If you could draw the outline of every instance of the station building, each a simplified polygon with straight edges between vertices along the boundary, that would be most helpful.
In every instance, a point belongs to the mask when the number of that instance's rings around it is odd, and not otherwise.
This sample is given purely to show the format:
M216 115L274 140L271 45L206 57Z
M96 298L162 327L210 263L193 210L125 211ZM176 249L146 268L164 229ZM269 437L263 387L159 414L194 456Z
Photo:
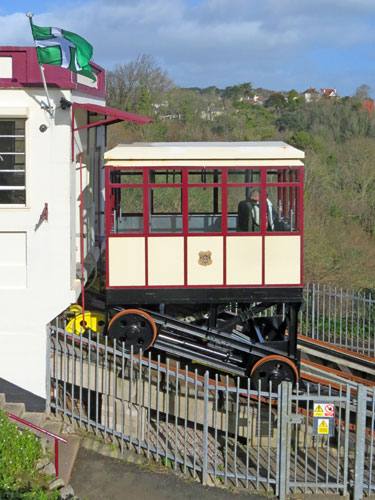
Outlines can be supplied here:
M46 325L77 299L81 292L81 285L95 265L103 248L101 244L104 231L104 178L102 166L107 125L121 121L129 121L142 124L150 120L105 106L105 70L92 62L92 69L97 78L96 82L57 66L45 66L45 77L53 110L50 114L35 49L31 47L0 47L0 317L0 377L37 395L45 397L46 355ZM81 230L83 235L83 260L80 239Z

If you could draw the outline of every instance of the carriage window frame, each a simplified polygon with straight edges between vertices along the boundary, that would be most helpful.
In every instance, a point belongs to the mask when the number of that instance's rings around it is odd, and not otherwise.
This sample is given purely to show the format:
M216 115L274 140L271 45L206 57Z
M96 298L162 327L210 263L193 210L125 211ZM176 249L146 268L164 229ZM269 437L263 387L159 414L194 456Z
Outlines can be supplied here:
M27 189L26 149L26 141L27 117L14 117L0 117L0 143L4 141L5 148L0 144L0 208L22 208L26 207L28 202ZM14 201L2 201L1 193L9 192L9 197L16 196L18 192L23 194L23 198L21 202ZM1 123L8 122L12 123L12 134L6 133L1 133ZM13 159L13 168L8 168L1 168L1 163L5 162L7 158ZM20 183L12 183L12 174L23 174L23 178ZM7 150L7 139L10 139L10 150ZM17 163L18 156L24 159L22 163ZM18 165L22 165L24 168L14 168ZM21 143L21 150L17 151L19 147ZM18 133L20 131L23 133Z
M273 187L278 190L277 197L277 204L281 200L281 207L276 204L275 211L281 215L281 220L285 220L289 228L285 229L278 228L273 231L267 231L267 234L292 235L301 235L303 228L303 171L301 167L295 166L277 166L273 167L265 167L263 174L265 177L265 187L267 195ZM289 205L291 199L294 200L294 205L295 209L294 214L287 210L288 204L284 201L288 199ZM277 175L277 181L269 180L271 175ZM270 201L275 205L274 199Z
M218 205L222 209L217 214L213 208L212 215L221 217L220 224L216 223L216 228L207 230L208 234L213 234L226 236L245 235L263 236L273 234L278 235L301 234L303 230L303 166L270 166L264 165L244 167L230 166L221 167L213 166L207 167L195 166L157 167L153 166L133 167L129 168L130 171L142 174L143 183L115 183L111 182L113 178L112 172L118 170L127 170L123 167L109 167L108 182L109 195L115 188L124 187L137 187L143 189L143 228L136 235L155 235L155 231L151 230L151 217L164 214L161 212L152 210L152 188L179 188L181 200L180 210L166 213L165 215L173 215L180 218L178 225L178 230L157 231L158 235L199 236L207 233L203 230L195 231L189 227L189 216L198 212L189 213L189 190L195 188L217 188L221 201ZM233 220L229 222L228 218L236 216L236 212L229 210L228 196L230 188L258 188L260 192L261 226L259 231L242 231L234 230L234 224ZM265 195L268 188L293 189L296 207L295 220L295 227L289 230L267 230L267 216L262 214L267 208ZM236 182L230 180L230 172L236 171L241 172L256 172L260 182ZM216 170L219 175L220 182L189 182L189 173L201 175L204 170L212 180L211 172ZM168 172L168 181L164 183L160 180L156 182L151 182L151 171ZM130 231L118 233L113 232L113 225L110 214L108 234L115 235L135 234ZM182 182L171 182L174 170L182 174L174 177ZM274 177L278 182L269 181ZM284 176L291 177L292 181ZM277 179L277 171L280 175Z
M262 234L261 225L260 225L258 230L248 230L246 231L238 229L239 203L246 200L249 194L248 191L249 191L255 188L259 190L260 196L259 209L260 207L260 220L261 222L262 206L262 168L255 166L248 167L246 166L235 166L231 167L226 167L226 177L227 181L226 192L226 216L227 234L231 236L238 234L243 235L254 235L258 236ZM236 210L232 211L229 211L229 193L241 188L245 190L244 196L238 199ZM242 174L246 177L250 173L254 172L258 178L257 181L244 179L243 181L235 180L230 181L230 173L235 173ZM235 224L231 223L229 219L235 219Z

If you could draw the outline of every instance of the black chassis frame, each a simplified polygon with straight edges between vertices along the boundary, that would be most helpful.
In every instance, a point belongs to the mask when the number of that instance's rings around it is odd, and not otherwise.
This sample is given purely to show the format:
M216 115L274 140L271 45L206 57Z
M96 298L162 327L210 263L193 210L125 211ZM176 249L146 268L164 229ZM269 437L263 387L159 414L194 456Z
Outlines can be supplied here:
M225 370L241 376L248 376L251 368L259 359L271 355L284 356L294 363L299 373L300 354L297 348L298 318L298 312L303 302L303 287L266 287L253 288L194 288L162 289L158 288L140 289L106 289L106 312L108 325L110 316L124 309L137 308L145 310L152 315L160 334L154 345L157 348L170 354L196 360L218 369ZM230 338L225 332L221 332L216 327L216 315L219 307L228 303L249 304L255 304L259 310L275 305L278 309L285 305L288 310L288 334L283 341L262 341L254 343L250 347ZM184 304L197 306L201 305L202 309L209 307L211 316L208 329L204 330L188 324L181 327L182 323L162 314L165 306L183 306ZM229 357L223 361L209 357L193 350L189 353L189 348L176 346L173 342L175 338L169 335L170 331L175 332L180 341L191 336L193 342L199 341L204 337L213 347L212 353L217 346L219 350L226 348L235 353L232 357L233 363Z

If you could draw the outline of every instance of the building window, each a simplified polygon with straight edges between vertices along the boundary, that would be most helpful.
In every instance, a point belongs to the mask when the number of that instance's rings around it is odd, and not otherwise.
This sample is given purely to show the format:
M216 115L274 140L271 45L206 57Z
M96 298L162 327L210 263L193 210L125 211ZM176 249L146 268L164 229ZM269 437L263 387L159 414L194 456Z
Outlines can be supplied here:
M26 200L25 138L25 119L0 119L0 205L26 205Z

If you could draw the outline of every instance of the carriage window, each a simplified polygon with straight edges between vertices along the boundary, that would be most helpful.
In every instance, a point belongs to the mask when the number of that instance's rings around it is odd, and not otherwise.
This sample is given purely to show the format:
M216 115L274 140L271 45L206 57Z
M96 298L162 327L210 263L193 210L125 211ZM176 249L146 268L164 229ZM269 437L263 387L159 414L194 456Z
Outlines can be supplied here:
M214 184L221 183L221 171L217 170L207 169L203 168L201 169L189 170L188 176L188 180L189 184Z
M260 183L260 171L255 169L228 169L228 184L239 183Z
M143 174L141 170L112 170L110 174L110 180L112 184L143 184Z
M260 232L261 211L260 194L260 188L248 186L244 187L235 187L228 186L228 196L227 200L228 206L228 232L232 232L236 231L243 232Z
M260 232L260 203L259 188L247 186L241 187L228 186L227 194L228 222L228 232L234 232L238 231L245 232Z
M267 182L276 184L277 185L267 186L267 197L268 219L273 224L269 223L268 231L298 231L300 227L299 200L299 186L285 185L287 183L294 183L299 181L299 171L290 169L281 169L267 172Z
M152 184L178 184L182 183L182 174L181 170L169 169L164 170L150 170L149 175L149 182Z
M182 232L182 189L175 187L154 187L150 189L150 233L178 233Z
M267 170L267 183L286 183L299 182L299 171L295 169L276 169L272 170Z
M112 213L112 227L111 231L115 233L134 232L134 233L143 232L143 188L133 187L126 187L122 188L113 188L111 199Z
M191 187L188 191L189 219L189 232L221 232L221 187Z

